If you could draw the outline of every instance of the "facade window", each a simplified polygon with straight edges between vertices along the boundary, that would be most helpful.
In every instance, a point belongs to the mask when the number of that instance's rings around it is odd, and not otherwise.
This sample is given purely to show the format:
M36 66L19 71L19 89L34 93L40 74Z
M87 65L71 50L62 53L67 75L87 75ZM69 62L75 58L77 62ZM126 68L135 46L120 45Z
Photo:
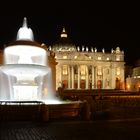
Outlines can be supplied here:
M110 60L108 56L106 59L108 62Z
M120 75L120 68L117 68L116 73L118 75Z
M81 75L86 75L86 69L85 65L81 65L80 67L80 71Z
M109 69L107 69L106 74L109 74Z
M109 86L109 81L107 81L107 86Z
M116 56L116 61L120 61L120 56Z
M102 75L102 70L100 66L98 69L98 75Z
M81 80L85 80L85 76L83 75L81 75Z
M67 59L67 56L63 56L63 59Z
M108 87L110 86L110 82L109 79L106 79L105 82L105 86Z
M63 65L63 75L67 75L68 73L68 69L67 65Z
M98 60L101 60L101 57L98 57Z

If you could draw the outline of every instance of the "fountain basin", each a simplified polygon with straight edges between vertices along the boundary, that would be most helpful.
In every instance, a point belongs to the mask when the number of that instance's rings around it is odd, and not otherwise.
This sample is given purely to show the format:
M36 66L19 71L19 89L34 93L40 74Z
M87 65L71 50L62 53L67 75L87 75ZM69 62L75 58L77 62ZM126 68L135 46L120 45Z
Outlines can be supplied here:
M26 76L27 74L30 75L35 75L33 76L43 75L47 74L47 73L50 68L46 66L39 65L29 64L8 64L1 66L0 69L3 72L8 75L15 76L19 76L17 75L23 76L21 75Z
M36 100L40 100L44 95L48 93L48 90L51 94L49 87L49 83L46 81L48 80L50 81L51 80L49 74L50 76L51 71L50 67L46 66L30 64L7 64L0 67L1 72L7 81L7 82L5 81L9 87L8 90L4 84L1 88L1 93L4 93L6 97L10 97L8 98L2 98L1 96L1 99L12 100L18 100L16 101L25 100L33 101ZM2 79L1 81L3 81Z
M16 121L17 120L26 121L24 120L43 121L41 120L46 121L56 119L67 118L65 119L72 118L80 117L84 102L78 101L64 102L62 101L61 103L57 104L45 104L44 102L38 101L0 101L0 120L4 121L5 120L7 121L12 120Z

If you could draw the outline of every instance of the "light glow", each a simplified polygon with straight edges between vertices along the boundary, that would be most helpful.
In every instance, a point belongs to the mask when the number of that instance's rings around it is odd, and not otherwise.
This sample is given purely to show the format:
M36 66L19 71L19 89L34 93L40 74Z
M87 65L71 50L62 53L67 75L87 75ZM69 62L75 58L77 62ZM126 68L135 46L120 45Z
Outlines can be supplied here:
M25 86L21 85L23 86L18 85L16 86L17 85L13 86L14 90L14 98L13 96L14 100L20 101L27 100L38 100L37 90L38 86Z
M18 31L17 36L17 40L29 40L33 41L34 39L33 33L31 29L27 27L27 20L25 17L23 21L23 25Z
M61 38L63 38L63 37L67 38L67 34L63 34L65 33L61 34Z
M109 58L108 56L106 60L109 60Z
M44 49L43 48L35 47L37 46L21 45L15 45L17 46L13 46L5 48L4 52L5 58L5 64L18 64L16 63L21 64L33 64L46 65L46 53Z
M129 91L130 89L130 85L128 83L127 88Z
M67 59L67 56L63 56L63 59Z
M98 57L98 60L101 60L101 57Z

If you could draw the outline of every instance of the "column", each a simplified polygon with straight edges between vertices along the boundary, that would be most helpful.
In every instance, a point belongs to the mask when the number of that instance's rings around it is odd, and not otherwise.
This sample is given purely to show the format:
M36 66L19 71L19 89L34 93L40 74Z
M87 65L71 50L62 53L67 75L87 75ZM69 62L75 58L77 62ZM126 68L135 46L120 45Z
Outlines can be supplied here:
M78 89L80 89L80 66L79 65L77 66L78 70Z
M88 67L87 65L86 68L86 89L88 89L89 85L89 74L88 71L89 73Z
M115 71L116 73L116 67L112 66L112 70L111 68L112 72L112 78L111 76L112 82L112 87L110 88L115 89L116 87L116 76Z
M96 78L97 74L97 67L94 67L94 88L97 89L97 76Z
M125 80L124 71L124 67L125 66L121 67L121 72L120 73L121 77L122 89L125 89Z
M106 76L106 72L105 74L106 68L103 67L102 70L102 88L105 89L105 83L106 81L105 82Z
M95 74L94 73L94 66L92 66L92 89L96 88L95 87L95 83L94 78Z
M71 80L72 85L71 86L73 90L74 88L74 66L72 64L71 69L71 70L72 82Z
M70 90L71 86L71 77L70 79L71 75L70 70L70 66L68 64L68 87Z
M60 76L61 88L63 86L62 81L62 64L60 67Z
M61 66L60 65L56 65L56 89L59 89L57 88L62 86L62 83L61 72L62 74L61 70Z

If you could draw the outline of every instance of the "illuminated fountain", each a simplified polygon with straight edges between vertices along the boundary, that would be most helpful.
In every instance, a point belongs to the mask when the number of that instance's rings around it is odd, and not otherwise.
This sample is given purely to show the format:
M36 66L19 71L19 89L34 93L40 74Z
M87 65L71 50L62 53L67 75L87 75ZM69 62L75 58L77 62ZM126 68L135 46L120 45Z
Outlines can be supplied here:
M0 106L4 102L8 102L9 106L8 108L7 103L5 107L3 104L3 110L9 111L9 107L12 108L13 103L20 103L20 107L19 105L15 106L18 111L14 112L15 108L13 111L14 117L16 112L20 111L21 115L33 113L39 111L43 110L43 113L42 113L46 120L49 118L57 118L65 116L77 116L79 113L81 102L77 101L78 102L65 102L61 101L56 97L55 90L55 66L57 63L55 62L54 53L46 50L43 46L34 41L33 31L27 26L27 21L24 17L23 25L18 31L17 36L17 40L8 45L4 50L4 65L0 66ZM21 103L33 103L35 101L43 103L41 109L32 112L31 106L30 105L25 108L25 105L21 106ZM29 107L31 110L28 112ZM4 114L2 113L0 116ZM22 106L22 111L21 109ZM49 116L48 114L49 111Z
M55 91L53 88L52 83L52 75L50 66L49 66L47 61L48 57L48 53L41 45L34 41L34 38L32 30L27 26L27 22L26 18L24 18L23 25L18 31L17 36L17 40L14 42L8 45L4 50L4 65L0 67L0 73L1 77L0 82L0 100L9 100L22 101L27 100L31 101L40 100L50 100L55 99L54 95Z

